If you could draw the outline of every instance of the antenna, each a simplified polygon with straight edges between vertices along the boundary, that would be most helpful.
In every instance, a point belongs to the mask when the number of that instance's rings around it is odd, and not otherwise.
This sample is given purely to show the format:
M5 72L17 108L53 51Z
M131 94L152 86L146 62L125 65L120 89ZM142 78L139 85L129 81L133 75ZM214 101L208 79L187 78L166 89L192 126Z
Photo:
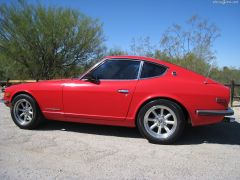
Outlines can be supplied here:
M207 84L207 81L209 78L210 73L212 69L213 64L213 60L209 68L207 75L205 79L204 84Z

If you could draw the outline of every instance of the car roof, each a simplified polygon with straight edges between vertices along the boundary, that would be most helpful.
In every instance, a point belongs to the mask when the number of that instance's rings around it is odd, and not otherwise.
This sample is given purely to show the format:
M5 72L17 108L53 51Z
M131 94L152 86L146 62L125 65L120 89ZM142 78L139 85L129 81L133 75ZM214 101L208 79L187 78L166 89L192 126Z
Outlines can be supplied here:
M105 59L129 59L142 60L151 62L164 65L169 67L170 66L174 66L174 64L169 63L165 61L161 60L148 57L140 56L133 56L121 55L119 56L106 56Z

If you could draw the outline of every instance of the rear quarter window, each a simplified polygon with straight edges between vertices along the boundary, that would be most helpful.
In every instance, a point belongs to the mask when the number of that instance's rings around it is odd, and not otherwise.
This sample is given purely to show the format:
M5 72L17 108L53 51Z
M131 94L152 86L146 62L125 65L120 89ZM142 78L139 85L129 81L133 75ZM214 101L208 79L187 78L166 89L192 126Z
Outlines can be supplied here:
M164 74L166 72L167 68L167 67L157 64L148 62L144 62L141 74L141 79L146 78L148 78L160 76Z

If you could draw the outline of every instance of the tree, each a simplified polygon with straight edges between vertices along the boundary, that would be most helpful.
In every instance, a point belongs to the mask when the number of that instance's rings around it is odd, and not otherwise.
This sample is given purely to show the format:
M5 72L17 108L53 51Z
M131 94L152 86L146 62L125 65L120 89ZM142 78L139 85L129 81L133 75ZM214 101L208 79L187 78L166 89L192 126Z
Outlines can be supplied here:
M35 6L28 4L23 0L19 0L17 3L9 5L4 4L0 5L0 53L8 59L12 64L17 63L26 69L28 76L35 79L50 79L56 77L68 76L82 65L85 65L89 63L94 59L98 57L104 47L102 42L104 41L102 27L101 23L97 20L90 18L75 10L51 7L46 8L39 4Z
M24 79L28 78L27 74L26 69L22 66L18 62L9 60L9 59L1 54L0 55L0 80L7 80L8 78L15 79Z
M126 52L122 50L119 48L111 48L107 53L108 56L124 55L128 55L128 52Z
M139 38L134 38L133 37L132 42L130 46L130 51L131 49L130 53L134 55L144 56L153 57L153 56L155 49L155 45L152 44L150 38L151 37L141 37Z
M199 18L198 16L192 16L183 27L178 24L174 24L170 27L167 30L163 35L161 39L160 44L162 51L169 55L170 57L174 57L181 58L186 57L187 54L192 53L196 55L196 57L204 60L209 62L215 58L215 53L212 48L213 47L213 43L220 35L219 31L216 25L212 23L212 24L207 21L209 20Z

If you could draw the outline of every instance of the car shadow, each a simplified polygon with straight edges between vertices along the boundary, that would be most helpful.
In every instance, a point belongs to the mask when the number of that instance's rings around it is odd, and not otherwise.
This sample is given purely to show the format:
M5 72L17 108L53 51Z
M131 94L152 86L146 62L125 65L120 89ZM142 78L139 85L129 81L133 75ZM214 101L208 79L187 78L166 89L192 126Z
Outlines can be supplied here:
M235 121L231 123L223 122L213 125L194 127L187 126L184 131L182 137L174 145L189 145L207 143L235 145L240 145L240 123ZM130 138L142 138L137 128L118 127L112 126L95 125L65 122L52 121L48 121L37 130L44 131L52 131L57 130L74 132L79 133L83 133L96 135L111 136Z
M39 128L37 130L47 131L58 130L63 131L67 131L79 133L93 134L97 135L110 136L114 136L132 138L142 138L142 137L138 131L137 128L131 128L115 126L110 126L98 125L90 124L76 123L70 122L52 121L48 121L45 123Z
M200 144L204 143L215 144L221 144L236 145L240 145L240 123L235 121L235 122L228 123L230 122L222 122L217 124L205 126L194 127L190 128L191 127L186 128L186 129L182 136L177 143L179 145Z

